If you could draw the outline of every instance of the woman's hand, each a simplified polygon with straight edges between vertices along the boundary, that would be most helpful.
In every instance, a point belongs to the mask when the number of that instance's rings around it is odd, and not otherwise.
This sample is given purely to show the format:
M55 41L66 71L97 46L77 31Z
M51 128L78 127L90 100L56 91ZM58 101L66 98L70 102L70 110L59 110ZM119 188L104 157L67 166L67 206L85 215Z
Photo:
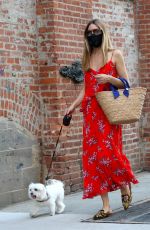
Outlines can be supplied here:
M112 76L105 74L98 74L94 77L97 79L98 83L102 84L109 83L112 77Z
M71 114L73 113L75 109L75 105L73 104L72 103L68 109L67 108L65 114L68 114L66 115Z
M68 114L72 114L77 107L79 106L83 99L85 92L85 87L83 84L83 87L78 96L76 100L72 103L68 109L66 109L65 114L65 115Z

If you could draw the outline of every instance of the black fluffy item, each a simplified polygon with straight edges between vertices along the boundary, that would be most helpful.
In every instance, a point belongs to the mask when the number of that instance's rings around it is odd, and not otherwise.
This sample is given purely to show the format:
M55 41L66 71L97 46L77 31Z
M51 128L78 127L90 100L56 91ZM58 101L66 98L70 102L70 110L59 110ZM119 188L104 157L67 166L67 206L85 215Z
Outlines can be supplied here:
M82 67L80 61L76 61L74 62L73 62L71 66L65 66L60 68L59 72L63 77L67 77L71 79L74 83L79 83L83 82L83 74Z

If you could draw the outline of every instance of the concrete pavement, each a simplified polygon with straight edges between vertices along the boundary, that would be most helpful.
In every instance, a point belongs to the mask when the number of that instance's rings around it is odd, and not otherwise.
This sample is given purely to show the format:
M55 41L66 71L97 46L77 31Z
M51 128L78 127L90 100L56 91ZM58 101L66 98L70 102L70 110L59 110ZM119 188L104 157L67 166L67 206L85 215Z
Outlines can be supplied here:
M59 230L63 229L68 230L74 230L81 229L92 230L94 227L94 230L100 229L105 230L111 229L120 230L132 229L141 230L146 230L150 229L150 225L144 224L118 224L96 223L85 223L81 222L81 219L85 219L89 218L98 211L101 207L101 202L100 197L98 197L91 199L82 200L82 193L75 193L65 197L65 201L66 207L65 212L62 214L56 215L53 217L46 215L33 219L29 218L29 211L33 206L32 201L28 201L17 204L15 204L3 209L1 209L0 214L0 229L5 230L14 230L12 229L19 230L17 229L28 230L32 229L41 230L48 230L53 229ZM150 199L150 172L144 172L137 174L138 180L139 178L140 183L132 187L133 197L133 203L135 203L143 200ZM118 209L122 208L120 196L120 191L116 191L109 194L110 198L111 206L114 211Z

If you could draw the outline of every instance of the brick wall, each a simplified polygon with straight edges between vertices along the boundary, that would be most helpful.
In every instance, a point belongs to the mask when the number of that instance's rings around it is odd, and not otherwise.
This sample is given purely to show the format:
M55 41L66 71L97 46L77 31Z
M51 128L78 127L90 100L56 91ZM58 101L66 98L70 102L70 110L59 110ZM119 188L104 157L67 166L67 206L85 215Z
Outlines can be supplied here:
M50 1L37 1L38 35L39 62L40 78L40 86L43 103L45 109L44 130L42 138L43 142L43 165L46 166L50 163L53 152L64 114L65 110L78 94L82 86L74 85L70 80L60 77L59 72L60 67L69 64L75 60L81 58L83 43L83 30L87 22L92 14L90 1L76 1L72 0L56 1ZM72 123L69 129L64 127L61 135L60 144L57 149L57 157L53 166L52 172L55 176L57 178L65 180L66 188L66 192L74 191L82 187L81 170L81 163L82 127L82 119L81 114L77 111L74 116ZM47 167L43 167L44 175L47 173Z
M38 16L39 28L39 36L40 40L39 44L40 53L40 67L42 71L40 73L42 96L43 96L46 109L49 113L49 116L44 123L47 130L44 134L43 139L43 150L44 156L43 161L43 165L48 165L51 159L50 156L52 154L64 112L65 108L73 101L78 94L81 87L73 84L68 80L61 78L58 73L58 70L60 66L69 64L76 59L81 58L82 52L82 33L86 24L89 19L97 17L101 19L109 25L112 39L114 47L121 49L124 55L127 68L132 86L136 86L139 85L138 65L138 52L137 39L135 31L134 10L133 2L127 1L114 0L105 2L99 1L89 1L88 3L85 1L74 1L51 1L51 4L44 0L44 3L39 2L38 8L39 12ZM70 128L65 128L64 127L60 145L57 152L58 155L53 166L53 172L56 178L62 179L66 181L67 191L73 191L82 186L81 176L80 171L82 167L80 158L82 151L82 118L78 110L77 110L73 118ZM131 162L132 166L135 171L143 168L143 155L141 154L142 148L141 140L139 135L141 128L141 124L137 123L124 126L123 140L124 146L124 150ZM45 174L47 169L44 166ZM51 122L56 121L52 125Z
M148 170L150 170L150 75L149 71L150 67L150 45L149 41L150 37L150 1L142 0L137 0L135 6L135 14L136 28L138 40L139 62L139 66L138 70L139 70L140 81L140 85L147 88L147 93L143 111L143 116L141 120L141 128L140 132L141 144L141 150L142 150L141 154L143 162L143 167Z
M2 0L0 3L1 14L0 15L0 88L1 86L0 94L1 98L0 115L10 117L15 121L20 124L34 134L38 136L39 134L39 126L38 122L40 113L39 108L39 104L38 95L32 93L39 88L38 84L38 63L36 33L36 14L35 7L36 1L32 1L28 0L24 1L22 0L8 1Z
M105 23L107 24L110 32L112 43L114 48L120 49L122 51L129 76L130 82L133 87L139 85L139 78L137 70L138 64L138 56L137 39L135 33L134 10L133 12L134 7L133 2L127 1L114 0L102 1L93 1L93 7L92 5L93 13L93 17L101 19ZM127 155L132 164L133 169L138 170L141 166L142 168L141 161L139 131L139 122L131 125L124 125L123 133L123 137L124 151Z
M39 180L41 175L40 154L39 144L41 135L40 133L41 129L40 120L41 116L39 94L36 92L39 87L38 78L38 55L37 51L36 6L36 0L14 0L10 1L2 0L0 2L0 83L0 128L0 163L1 161L0 171L1 179L0 184L1 188L0 195L0 207L16 202L27 199L27 187L30 182ZM6 116L6 119L1 118Z

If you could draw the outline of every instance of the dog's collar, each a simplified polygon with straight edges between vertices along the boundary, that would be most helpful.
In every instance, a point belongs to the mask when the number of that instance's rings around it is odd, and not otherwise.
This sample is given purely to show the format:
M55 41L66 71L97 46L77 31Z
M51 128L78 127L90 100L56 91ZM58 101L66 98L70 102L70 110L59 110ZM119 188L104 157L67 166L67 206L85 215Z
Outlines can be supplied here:
M35 200L38 202L44 202L49 200L50 198L48 194L49 193L46 193L47 197L46 199L42 200Z

